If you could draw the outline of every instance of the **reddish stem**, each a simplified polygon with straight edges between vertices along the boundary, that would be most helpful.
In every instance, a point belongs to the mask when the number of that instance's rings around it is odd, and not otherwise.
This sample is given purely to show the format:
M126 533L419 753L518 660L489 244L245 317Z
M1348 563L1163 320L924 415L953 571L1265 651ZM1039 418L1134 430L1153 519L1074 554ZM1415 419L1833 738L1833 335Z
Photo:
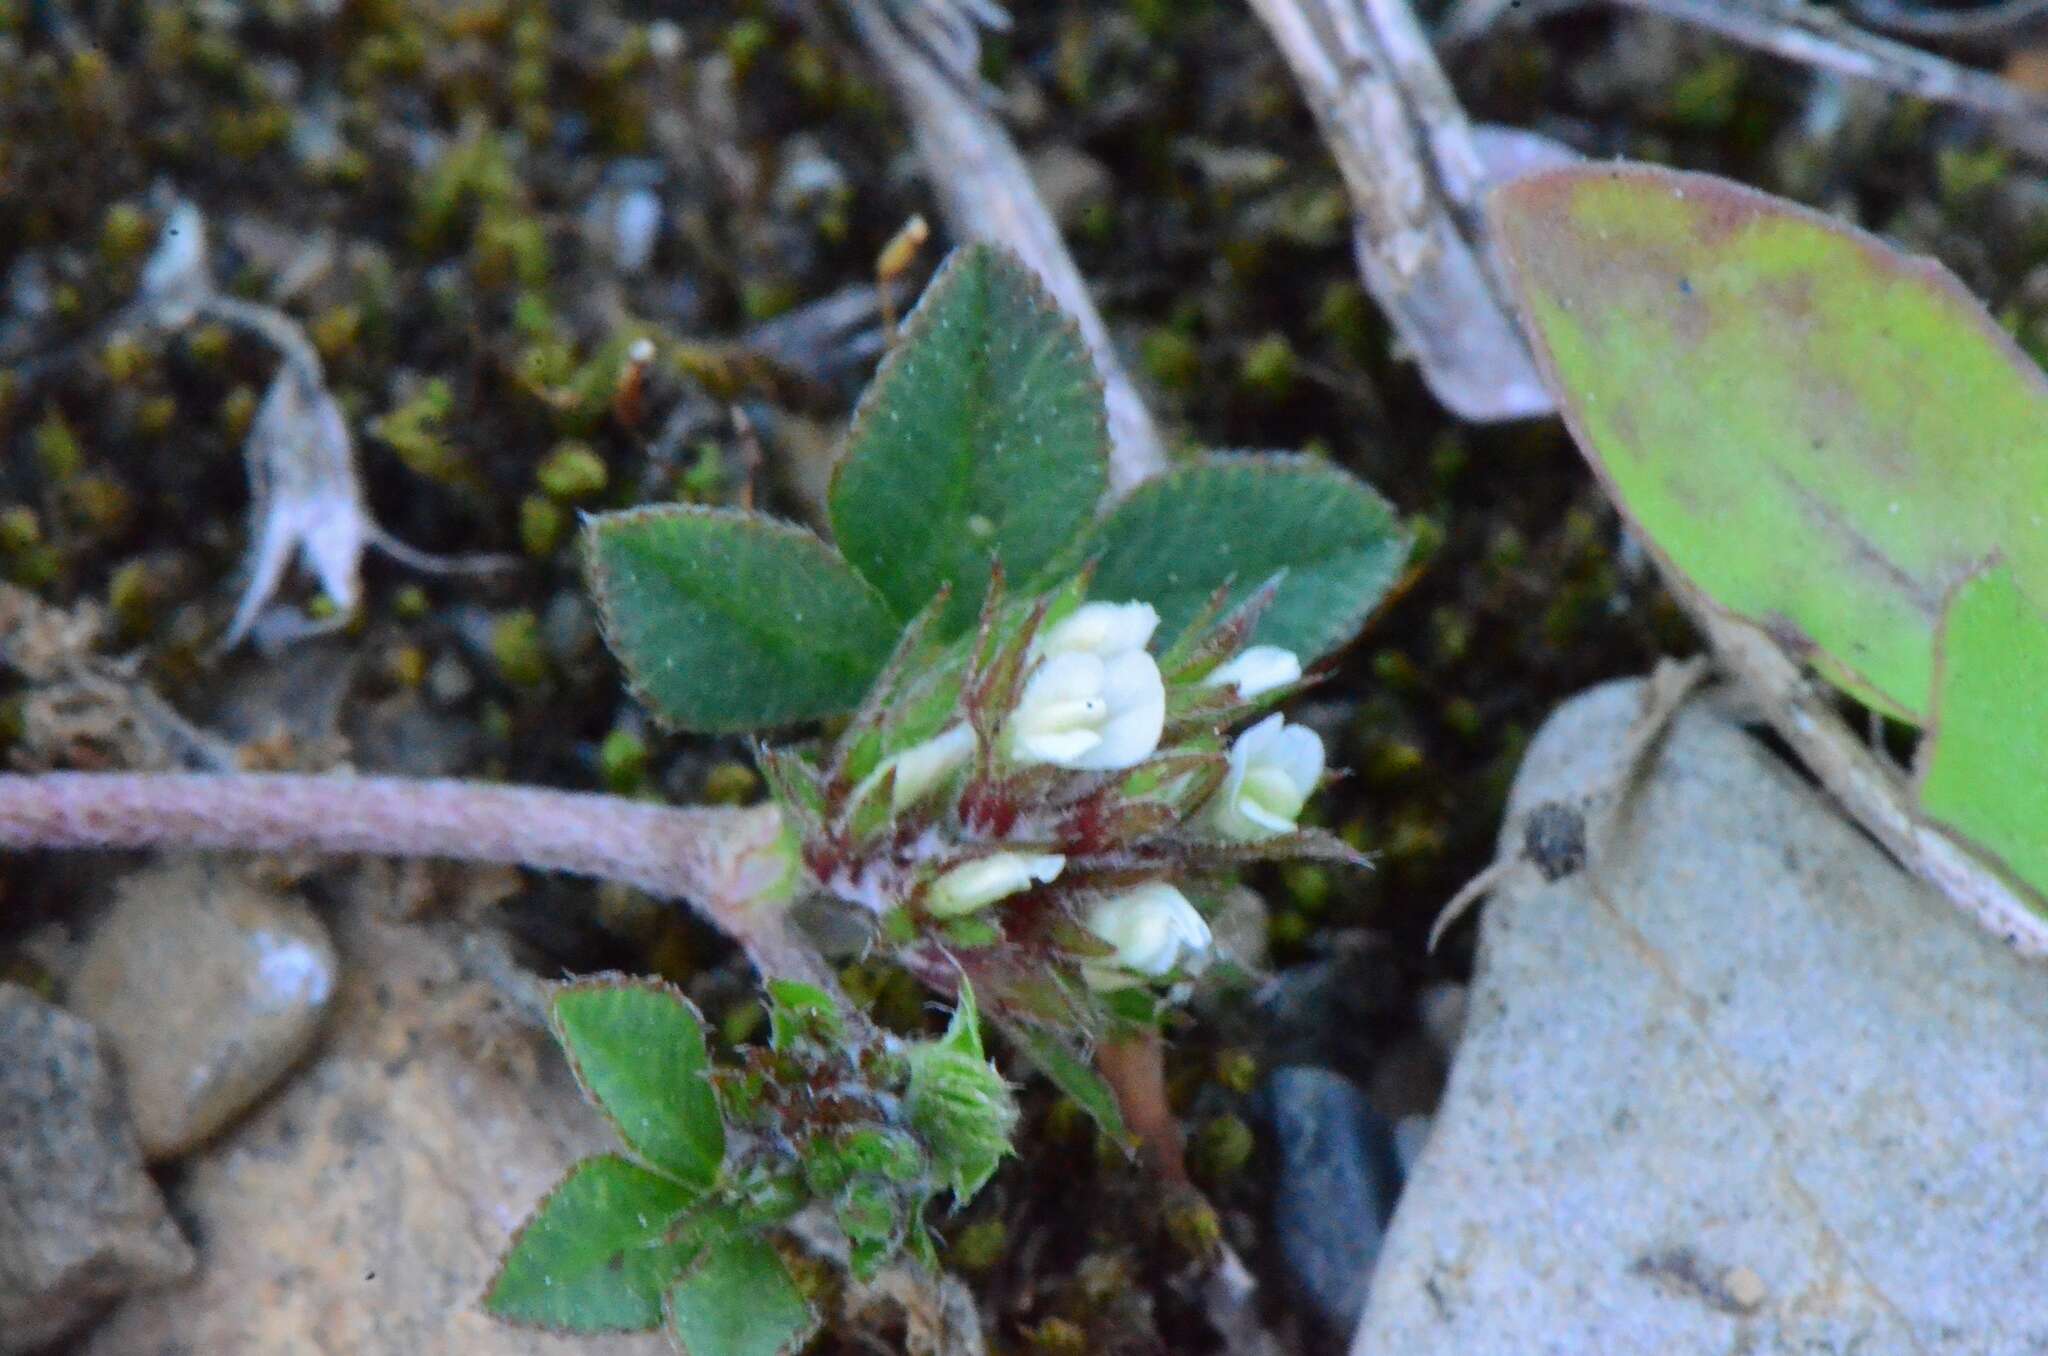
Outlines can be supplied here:
M813 953L785 933L781 908L791 864L779 847L781 820L776 809L676 808L610 796L457 781L323 775L144 774L59 772L37 775L0 775L0 849L168 848L248 851L358 853L520 865L620 882L660 896L686 900L745 947L763 974L810 978L822 967Z

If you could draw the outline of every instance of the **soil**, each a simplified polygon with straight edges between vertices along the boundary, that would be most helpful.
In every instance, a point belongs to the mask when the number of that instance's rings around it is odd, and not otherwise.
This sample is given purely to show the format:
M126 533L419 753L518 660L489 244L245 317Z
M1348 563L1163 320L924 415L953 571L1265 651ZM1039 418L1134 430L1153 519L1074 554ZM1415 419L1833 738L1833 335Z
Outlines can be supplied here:
M278 304L307 326L349 417L371 506L395 537L439 554L513 553L521 567L492 578L425 576L372 557L361 617L292 661L346 677L336 720L357 765L742 801L762 794L741 742L662 734L623 693L580 591L575 511L673 498L761 505L797 518L874 351L790 321L808 304L873 280L875 255L913 213L936 217L897 109L828 7L709 0L687 5L271 0L242 4L74 5L0 5L0 398L0 572L53 604L104 608L110 650L201 725L220 720L272 659L209 652L232 609L248 522L241 440L275 360L259 343L210 325L159 343L108 327L134 291L169 190L201 205L229 289ZM1529 732L1565 696L1698 644L1555 422L1467 428L1434 404L1358 284L1341 184L1283 64L1249 11L1221 0L1019 4L1013 31L987 41L984 68L1024 149L1042 164L1078 262L1170 438L1180 447L1308 449L1358 471L1398 505L1422 542L1409 577L1302 710L1352 774L1322 802L1326 821L1379 861L1369 875L1299 868L1263 879L1275 965L1366 957L1349 1065L1365 1077L1415 1043L1425 993L1468 969L1469 926L1433 957L1421 945L1436 909L1491 859L1501 800ZM1640 18L1593 9L1481 39L1448 63L1472 116L1544 130L1582 150L1712 170L1853 216L1943 258L2035 347L2048 297L2048 182L1997 150L1980 121L1826 79ZM1008 1351L1200 1351L1211 1340L1176 1281L1187 1268L1171 1211L1062 1104L1034 1088L1029 1153L946 1232ZM758 1016L741 975L713 934L643 900L570 882L533 880L510 908L544 967L656 969L687 983L737 1037ZM1265 1187L1256 1165L1200 1150L1254 1121L1249 1068L1274 1056L1240 1004L1224 1000L1177 1032L1171 1073L1227 1233L1262 1266ZM0 862L0 925L17 936L71 908L74 869L33 856ZM24 742L21 687L1 688L0 731L17 766L92 766L119 752ZM613 226L622 196L651 190L662 221L645 266L622 267ZM896 1021L922 1021L919 997L898 977L854 977ZM660 354L637 393L619 389L620 356L643 334ZM318 766L318 737L264 755Z

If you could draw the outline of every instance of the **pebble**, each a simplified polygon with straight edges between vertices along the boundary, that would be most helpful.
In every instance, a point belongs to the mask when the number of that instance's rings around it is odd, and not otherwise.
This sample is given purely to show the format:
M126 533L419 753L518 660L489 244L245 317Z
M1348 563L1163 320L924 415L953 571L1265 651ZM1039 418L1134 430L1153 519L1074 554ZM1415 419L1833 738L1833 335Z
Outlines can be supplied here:
M70 1006L99 1025L124 1076L143 1155L152 1163L177 1158L212 1136L254 1104L307 1052L334 992L338 963L322 922L298 898L261 888L226 858L205 857L172 862L128 876L119 884L114 905L93 929L69 994Z
M1361 1089L1342 1076L1323 1068L1296 1066L1277 1069L1267 1078L1263 1096L1277 1154L1272 1212L1275 1242L1292 1283L1319 1320L1335 1333L1350 1333L1365 1305L1384 1230L1400 1188L1394 1127L1371 1106Z
M1627 813L1582 870L1547 883L1528 871L1487 905L1456 1065L1389 1232L1352 1356L1628 1356L1741 1351L1756 1356L2028 1356L2048 1350L2048 1220L2039 1165L2048 1157L2048 989L2041 966L2015 955L1898 866L1797 770L1709 701L1680 710L1633 789ZM1613 785L1635 742L1642 686L1613 683L1571 700L1536 735L1514 786L1501 842L1515 851L1537 806L1588 803Z
M499 1323L479 1303L504 1250L537 1203L579 1157L616 1148L614 1135L582 1098L552 1043L465 971L463 958L431 930L384 919L396 873L377 862L337 885L336 934L346 960L327 1036L305 1069L270 1100L182 1164L171 1196L203 1245L201 1270L191 1285L126 1300L94 1330L79 1356L284 1356L318 1352L405 1356L653 1356L668 1348L654 1333L598 1334L576 1339Z
M37 1351L56 1341L130 1289L170 1284L191 1273L193 1253L169 1216L157 1188L145 1171L115 1073L90 1023L42 1001L20 985L0 984L0 1356Z

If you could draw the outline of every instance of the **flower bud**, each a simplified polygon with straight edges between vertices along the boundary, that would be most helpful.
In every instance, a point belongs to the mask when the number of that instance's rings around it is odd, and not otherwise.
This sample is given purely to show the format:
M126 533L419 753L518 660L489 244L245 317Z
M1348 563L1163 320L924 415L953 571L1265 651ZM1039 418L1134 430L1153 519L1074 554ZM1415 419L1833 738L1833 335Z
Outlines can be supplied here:
M1065 864L1065 857L1058 854L1027 854L1001 852L955 866L935 879L927 896L926 906L933 915L946 919L972 913L1008 896L1029 889L1033 884L1049 882L1059 875Z
M1240 700L1247 701L1300 680L1303 670L1300 660L1293 652L1277 646L1258 645L1247 648L1209 674L1203 681L1203 685L1212 687L1233 686Z
M908 1052L910 1075L904 1094L905 1111L913 1129L925 1141L940 1179L951 1188L957 1203L964 1203L988 1180L1010 1147L1019 1113L1011 1089L983 1053L972 990L963 983L958 1004L945 1034L939 1040L917 1043Z
M893 767L895 774L891 809L898 812L922 798L942 780L967 763L975 748L974 734L966 723L958 723L931 738L891 756L865 780L856 794L856 799Z
M1131 974L1154 978L1165 975L1179 963L1183 954L1205 952L1212 942L1209 926L1179 889L1164 881L1150 881L1095 905L1086 920L1089 930L1116 949L1113 956L1089 960L1084 966L1085 977L1091 985L1102 990L1132 984Z
M1229 839L1250 841L1293 832L1298 814L1321 780L1326 755L1320 738L1307 727L1287 724L1277 712L1242 733L1231 746L1227 776L1212 802L1209 821L1218 833Z
M1155 752L1164 726L1165 688L1156 662L1144 649L1158 623L1157 613L1146 603L1087 603L1052 628L1033 647L1037 660L1009 722L1009 750L1017 760L1088 771L1117 770L1136 765Z

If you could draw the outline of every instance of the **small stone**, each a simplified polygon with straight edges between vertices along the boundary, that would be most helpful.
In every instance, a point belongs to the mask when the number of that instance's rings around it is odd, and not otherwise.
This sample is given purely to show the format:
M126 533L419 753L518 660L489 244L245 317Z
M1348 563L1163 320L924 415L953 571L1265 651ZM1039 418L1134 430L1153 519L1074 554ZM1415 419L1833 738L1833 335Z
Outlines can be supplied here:
M0 1356L42 1349L90 1317L107 1302L133 1289L165 1285L189 1275L194 1258L143 1166L114 1072L90 1024L40 1000L19 985L0 984Z
M1036 152L1029 161L1030 175L1049 211L1064 229L1077 227L1089 209L1108 199L1114 190L1114 179L1109 169L1098 160L1075 147L1062 143L1053 143Z
M1585 867L1548 884L1528 870L1502 888L1484 913L1467 1021L1447 1090L1390 1230L1352 1356L1513 1356L1533 1352L2018 1356L2048 1350L2047 1222L2038 1167L2048 1150L2039 1092L2048 1063L2048 990L2040 968L2001 946L1928 886L1908 875L1795 769L1711 702L1695 700L1677 713ZM1533 740L1511 796L1502 846L1514 853L1540 806L1593 804L1631 768L1644 687L1633 682L1599 687L1562 707Z
M130 1298L95 1329L80 1356L249 1356L313 1352L461 1356L655 1356L666 1346L653 1334L601 1334L572 1339L492 1320L479 1302L503 1253L538 1202L580 1156L616 1149L615 1137L583 1099L551 1043L466 972L461 957L433 932L380 917L396 887L390 867L363 867L334 920L344 965L327 1036L312 1063L279 1094L184 1164L171 1194L203 1245L203 1265L191 1286Z
M1722 1287L1730 1302L1742 1310L1754 1310L1762 1306L1768 1296L1768 1289L1762 1278L1753 1269L1738 1266L1730 1269L1723 1277Z
M1349 1333L1365 1306L1384 1230L1400 1188L1393 1127L1373 1108L1359 1088L1341 1075L1322 1068L1292 1067L1275 1070L1267 1081L1264 1096L1278 1154L1274 1185L1273 1226L1279 1252L1291 1279L1316 1316L1334 1332Z
M153 868L123 879L114 905L93 931L71 989L70 1006L99 1025L123 1074L143 1155L152 1163L176 1158L215 1134L259 1099L307 1051L334 991L337 962L324 926L301 900L259 888L223 859L201 858Z
M452 654L443 653L429 668L427 679L427 690L433 701L443 707L455 706L466 700L474 693L476 686L474 675L462 661Z

